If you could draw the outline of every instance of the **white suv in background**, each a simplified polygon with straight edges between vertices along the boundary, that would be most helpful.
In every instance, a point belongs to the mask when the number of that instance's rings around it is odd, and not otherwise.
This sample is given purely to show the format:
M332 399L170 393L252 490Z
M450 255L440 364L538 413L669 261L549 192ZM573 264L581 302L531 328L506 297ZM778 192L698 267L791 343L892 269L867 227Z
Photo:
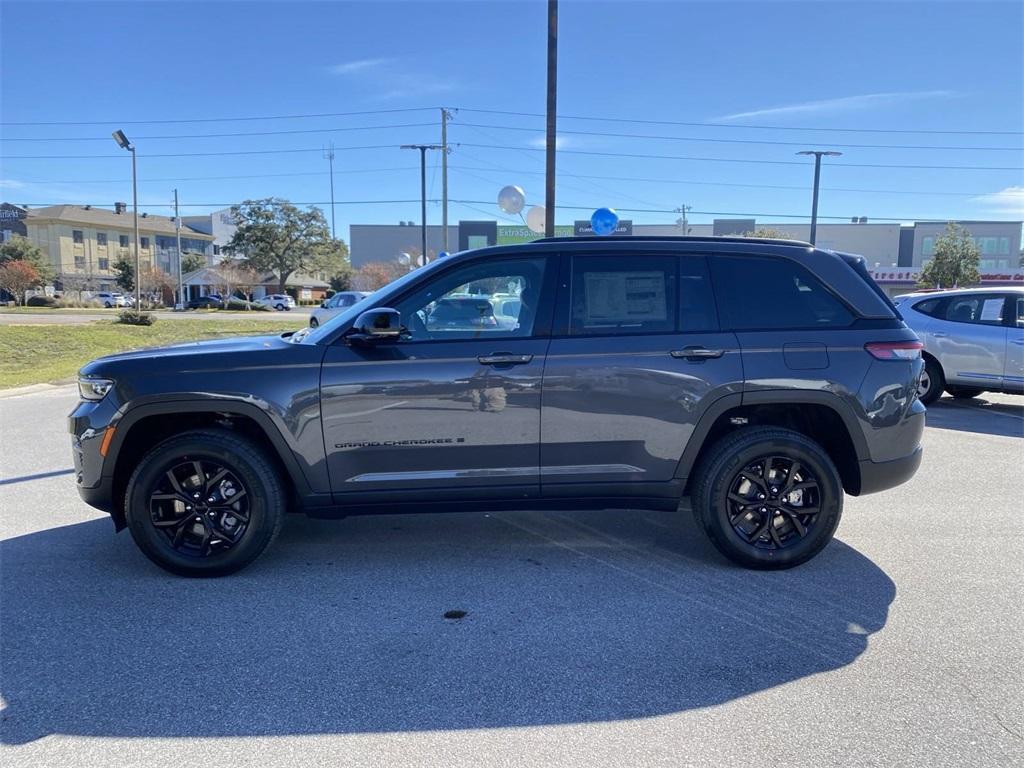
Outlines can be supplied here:
M296 305L295 301L291 296L284 294L271 294L258 299L255 303L272 308L279 311L292 310Z
M995 287L906 294L895 298L894 302L907 323L918 335L925 346L923 352L926 364L919 386L919 398L927 405L938 399L944 389L955 398L972 398L985 391L1024 394L1024 287Z
M330 298L321 303L320 307L313 311L310 320L310 326L315 328L343 310L354 305L370 294L360 291L346 291L337 293Z

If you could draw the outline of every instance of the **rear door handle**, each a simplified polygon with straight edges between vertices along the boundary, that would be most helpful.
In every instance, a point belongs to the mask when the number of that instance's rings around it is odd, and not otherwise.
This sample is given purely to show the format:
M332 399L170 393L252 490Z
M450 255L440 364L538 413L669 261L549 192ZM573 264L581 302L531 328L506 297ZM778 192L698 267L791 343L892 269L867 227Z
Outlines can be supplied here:
M530 354L515 354L499 352L484 356L478 356L478 362L484 365L493 365L497 366L506 365L515 365L526 364L532 361L534 355Z
M944 338L948 336L948 334L944 332L932 332L932 336L939 338Z
M671 350L670 353L672 357L679 359L684 359L690 361L699 361L707 359L714 359L722 357L724 350L718 349L710 349L700 346L687 346L680 350Z

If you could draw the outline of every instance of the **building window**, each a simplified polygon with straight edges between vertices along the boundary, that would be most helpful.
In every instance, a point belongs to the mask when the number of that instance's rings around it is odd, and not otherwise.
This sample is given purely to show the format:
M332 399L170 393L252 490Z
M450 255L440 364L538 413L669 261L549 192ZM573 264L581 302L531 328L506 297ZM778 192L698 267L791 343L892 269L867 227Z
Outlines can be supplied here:
M76 255L74 258L74 262L76 270L81 270L85 268L85 257L81 255Z
M119 246L122 248L129 248L129 237L126 235L119 235Z
M98 266L99 270L104 271L109 271L109 259L105 257L99 257L98 260Z
M926 256L930 256L934 255L934 237L924 237L922 245L922 255Z
M82 245L84 242L84 236L82 230L73 230L73 240L74 244L78 245Z
M140 248L147 251L150 247L150 237L140 237Z
M213 246L213 255L216 256L220 255L220 246L215 244Z
M999 255L1009 255L1009 237L999 237Z
M108 237L107 233L103 232L97 232L97 243L98 247L107 247L108 243Z

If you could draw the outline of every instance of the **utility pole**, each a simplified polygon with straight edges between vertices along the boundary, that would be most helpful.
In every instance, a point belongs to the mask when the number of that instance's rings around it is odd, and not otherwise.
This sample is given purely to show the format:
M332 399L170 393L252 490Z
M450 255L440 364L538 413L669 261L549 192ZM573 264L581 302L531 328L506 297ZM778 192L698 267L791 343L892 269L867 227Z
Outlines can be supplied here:
M185 304L183 290L182 257L181 236L181 220L179 212L178 194L178 190L174 188L174 200L176 240L178 291L178 302L183 310Z
M821 160L822 156L841 156L842 152L834 151L810 150L798 151L797 155L813 155L815 158L815 164L812 199L812 210L809 240L811 245L815 245L816 241L817 211L818 207L819 187Z
M432 145L417 144L415 145L401 145L401 149L416 149L420 151L421 157L421 242L422 253L421 255L424 265L428 262L427 249L427 229L426 206L426 172L425 155L427 150L438 150L442 149L442 145L430 144Z
M681 236L687 236L688 230L687 212L693 208L690 206L684 204L675 210L681 214L679 222L681 229Z
M333 174L333 163L335 156L333 142L331 142L328 149L324 150L324 157L329 160L330 176L330 189L331 211L331 227L332 239L336 239L335 218L335 204Z
M558 25L558 0L548 0L547 74L546 137L546 163L545 218L545 236L550 238L555 236L555 171L557 86L557 47Z
M136 156L135 146L129 141L122 130L116 130L111 134L115 141L121 148L130 152L132 157L132 177L133 199L135 275L135 286L136 304L134 308L136 312L141 311L141 295L140 242L138 218L137 187Z
M442 222L443 234L442 238L444 251L448 252L449 248L448 231L448 164L447 122L452 113L447 109L442 106L441 113L442 181Z

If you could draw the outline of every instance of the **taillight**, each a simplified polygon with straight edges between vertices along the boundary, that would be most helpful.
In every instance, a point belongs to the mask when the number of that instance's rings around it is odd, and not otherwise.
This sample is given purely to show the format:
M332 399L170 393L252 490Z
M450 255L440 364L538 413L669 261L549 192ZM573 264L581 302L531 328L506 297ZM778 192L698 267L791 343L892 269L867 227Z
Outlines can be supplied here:
M865 349L878 360L912 360L920 358L924 343L916 341L870 342L865 345Z

